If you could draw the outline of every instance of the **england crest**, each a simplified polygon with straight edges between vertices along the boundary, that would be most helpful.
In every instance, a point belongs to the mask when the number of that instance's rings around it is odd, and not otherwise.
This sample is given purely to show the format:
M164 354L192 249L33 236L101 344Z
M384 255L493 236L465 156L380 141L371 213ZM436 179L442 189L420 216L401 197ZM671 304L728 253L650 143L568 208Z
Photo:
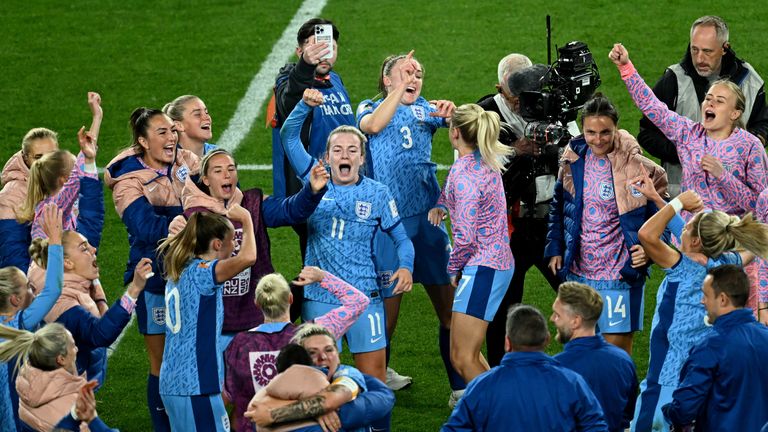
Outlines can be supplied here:
M421 121L425 121L426 117L426 113L425 109L421 106L416 105L412 105L411 108L413 114L416 118L417 120Z
M179 181L183 183L185 182L188 175L188 168L186 165L182 165L182 166L178 168L176 172L176 176Z
M599 188L599 195L601 199L605 200L609 200L614 198L614 193L613 186L612 182L606 181L600 183Z
M166 308L164 307L153 307L152 310L152 319L154 323L160 326L161 326L165 325L166 317Z
M371 216L372 204L369 202L360 201L356 201L355 210L356 216L361 219L367 219Z

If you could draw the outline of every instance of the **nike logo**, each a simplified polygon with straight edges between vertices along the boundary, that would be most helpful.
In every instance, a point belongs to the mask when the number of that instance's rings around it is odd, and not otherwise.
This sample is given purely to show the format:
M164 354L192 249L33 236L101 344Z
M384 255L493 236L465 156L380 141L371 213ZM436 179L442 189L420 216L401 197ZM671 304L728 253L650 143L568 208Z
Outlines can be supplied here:
M156 411L161 412L165 411L165 409L160 407L156 407Z
M373 343L371 344L378 342L383 336L384 335L380 336L376 338L372 338L370 339L370 343Z
M615 326L623 322L625 320L620 320L615 322L611 321L609 323L609 327Z

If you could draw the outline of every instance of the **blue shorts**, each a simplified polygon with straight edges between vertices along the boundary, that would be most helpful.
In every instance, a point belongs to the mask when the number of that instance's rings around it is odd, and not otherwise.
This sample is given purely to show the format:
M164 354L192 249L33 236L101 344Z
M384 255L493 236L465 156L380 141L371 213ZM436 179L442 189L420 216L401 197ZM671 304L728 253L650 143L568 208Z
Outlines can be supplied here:
M451 249L449 239L443 223L438 227L431 224L427 218L427 214L420 214L401 219L407 234L413 244L415 253L413 277L414 283L420 283L424 285L446 285L450 283L450 279L446 269ZM378 231L374 237L375 258L379 284L385 298L393 297L392 291L395 284L389 282L389 278L400 267L395 246L388 234Z
M633 286L621 280L592 280L569 272L565 280L583 283L592 287L601 295L603 302L603 308L602 313L597 323L598 330L603 334L626 333L642 330L643 326L644 300L643 296L644 290L644 283Z
M455 292L452 311L462 313L488 322L492 321L508 288L514 272L514 268L507 270L498 270L483 266L469 266L464 268L461 279Z
M144 335L156 335L160 334L165 335L166 329L165 321L166 315L165 299L164 295L152 293L143 290L138 297L135 309L137 316L139 332Z
M372 298L368 308L364 311L353 325L349 329L345 335L350 352L354 354L377 351L386 347L387 343L386 332L385 313L382 300L377 296ZM340 306L331 304L309 300L305 300L303 304L302 317L304 321L311 321L318 317L323 315ZM341 341L341 337L338 341L339 352L342 352Z
M209 395L179 396L173 395L161 395L169 420L172 431L206 431L229 432L230 428L229 418L220 393Z

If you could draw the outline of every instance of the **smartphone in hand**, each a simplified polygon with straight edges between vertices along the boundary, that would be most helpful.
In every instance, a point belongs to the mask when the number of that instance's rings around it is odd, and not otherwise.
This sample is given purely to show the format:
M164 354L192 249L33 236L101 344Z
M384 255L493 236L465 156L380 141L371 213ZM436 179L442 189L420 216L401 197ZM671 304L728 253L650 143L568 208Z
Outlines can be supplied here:
M320 24L315 26L315 43L327 43L329 52L320 59L328 59L332 58L334 54L333 35L333 28L331 24Z

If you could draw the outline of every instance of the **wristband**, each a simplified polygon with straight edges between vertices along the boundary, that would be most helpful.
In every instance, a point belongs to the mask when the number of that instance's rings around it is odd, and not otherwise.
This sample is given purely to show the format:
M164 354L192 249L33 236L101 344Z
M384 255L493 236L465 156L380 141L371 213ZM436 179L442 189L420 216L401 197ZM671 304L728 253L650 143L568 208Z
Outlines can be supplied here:
M91 163L84 163L83 166L83 171L90 174L97 174L98 172L97 166L96 166L95 162Z
M96 303L100 303L101 302L107 304L108 304L107 300L103 298L97 298L99 299L94 299L95 304Z
M668 203L668 204L676 211L674 212L679 214L683 207L683 205L681 201L676 197Z

